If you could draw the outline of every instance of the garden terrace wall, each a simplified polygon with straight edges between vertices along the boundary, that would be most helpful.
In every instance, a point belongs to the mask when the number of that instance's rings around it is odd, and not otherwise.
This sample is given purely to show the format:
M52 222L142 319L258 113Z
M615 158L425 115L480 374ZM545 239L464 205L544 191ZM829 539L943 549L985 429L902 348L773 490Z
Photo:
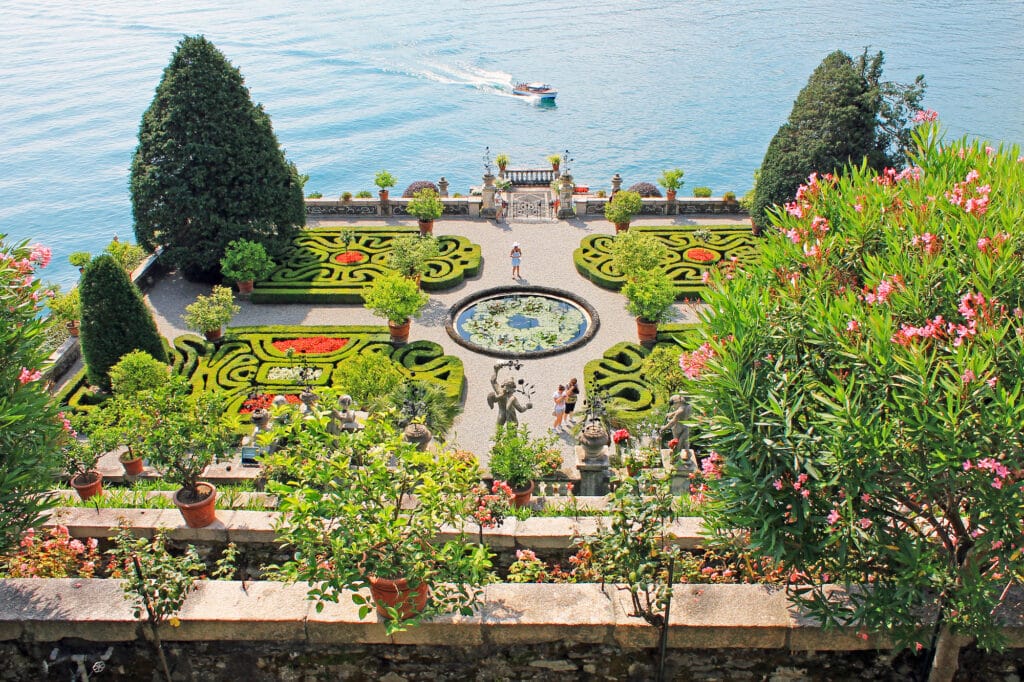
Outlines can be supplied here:
M306 199L305 204L307 217L315 219L336 217L355 218L360 217L409 216L407 209L410 198L391 196L386 210L378 198L352 199L348 201L321 199ZM471 197L452 198L442 197L443 215L474 217L479 217L480 213L481 198L477 196Z
M306 597L306 584L202 582L186 601L180 613L181 627L161 629L169 662L179 679L217 680L328 679L506 679L529 680L601 679L653 679L657 664L657 631L631 615L628 597L612 586L584 585L493 584L485 587L482 606L474 615L442 617L389 637L375 615L360 621L357 606L343 596L339 604L327 604L320 613ZM666 669L668 679L708 679L907 680L922 661L906 654L896 656L873 649L886 643L873 638L863 641L850 632L828 631L788 607L784 593L760 586L703 585L678 587L671 614ZM0 644L7 679L67 679L69 657L82 654L87 666L106 655L104 679L149 679L155 672L153 651L122 593L118 580L0 580ZM1005 618L1009 649L1001 654L982 654L968 646L959 661L971 679L1016 680L1024 655L1020 615L1016 613ZM45 660L50 674L39 675ZM1019 590L1010 596L1019 605Z
M673 203L664 198L643 198L643 207L640 215L702 215L700 214L747 216L748 214L737 201L728 202L719 197L713 198L679 197ZM586 195L574 197L575 210L577 215L583 217L604 216L604 208L610 198Z

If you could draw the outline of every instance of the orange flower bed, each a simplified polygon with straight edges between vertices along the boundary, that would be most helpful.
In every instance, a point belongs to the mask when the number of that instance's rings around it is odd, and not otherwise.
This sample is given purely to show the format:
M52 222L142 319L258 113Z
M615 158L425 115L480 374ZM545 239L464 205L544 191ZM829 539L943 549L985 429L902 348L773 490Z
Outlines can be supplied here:
M336 351L344 347L348 342L348 338L321 337L307 337L274 341L272 344L277 351L286 352L289 350L293 350L298 353L318 354L329 353Z
M271 394L261 394L255 397L247 399L239 412L241 414L249 414L257 409L269 409L275 396ZM285 394L286 401L291 404L299 404L301 401L298 395L292 394Z
M705 263L712 262L718 260L718 256L713 252L703 248L691 248L685 253L685 257L693 261Z
M336 262L344 264L350 264L360 262L365 259L366 255L359 251L348 251L338 254L335 258Z

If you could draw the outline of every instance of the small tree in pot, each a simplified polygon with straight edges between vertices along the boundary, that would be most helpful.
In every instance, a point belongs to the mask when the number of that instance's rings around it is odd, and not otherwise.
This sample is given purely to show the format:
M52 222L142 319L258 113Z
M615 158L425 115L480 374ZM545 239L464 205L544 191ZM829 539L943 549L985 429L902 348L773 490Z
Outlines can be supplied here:
M201 295L197 297L196 301L186 307L186 311L182 318L186 325L191 329L205 334L208 340L213 341L220 339L223 327L240 311L240 307L235 304L231 289L223 286L214 286L211 294L207 296Z
M65 324L71 336L79 336L79 322L81 318L81 305L79 291L77 287L71 289L66 293L61 294L58 286L54 285L54 295L46 302L54 321Z
M661 175L657 181L659 185L666 189L666 197L669 202L675 201L678 189L684 184L682 179L684 175L684 171L678 167L673 169L663 170Z
M622 290L627 299L627 310L637 318L638 335L642 344L650 347L656 340L657 324L667 319L676 296L672 281L663 270L655 269L638 275L625 283Z
M621 191L616 193L606 205L604 211L606 219L615 224L617 233L628 229L632 218L641 212L643 205L641 196L637 192Z
M668 255L668 247L659 239L650 234L640 231L635 230L617 234L611 244L610 250L613 266L628 280L659 268L662 262Z
M228 244L224 256L221 260L222 275L227 278L233 280L237 283L240 294L247 295L252 292L255 280L262 280L273 271L275 264L262 244L247 240L234 240Z
M384 202L388 201L389 195L389 188L395 186L398 180L389 172L385 170L381 170L375 175L374 184L378 186L380 200Z
M364 295L365 307L378 316L387 320L392 341L396 345L404 343L408 340L410 317L417 316L430 298L421 291L415 282L397 273L388 273L377 278Z
M434 221L442 215L444 206L436 191L430 188L425 188L416 192L407 205L407 212L418 218L421 235L432 234Z
M284 578L310 583L309 598L316 600L319 611L325 602L337 602L343 593L351 596L363 618L375 610L387 619L385 626L389 634L416 624L433 614L457 612L469 616L479 601L482 585L490 580L491 557L487 548L470 541L463 529L476 504L471 487L480 480L475 461L447 451L425 453L400 438L389 425L371 419L366 431L339 434L337 447L322 438L320 448L310 441L301 460L293 466L287 483L270 482L270 491L279 496L281 516L278 537L295 550L296 559L281 566ZM455 539L442 543L437 541L438 529L443 523L458 530ZM369 587L373 605L360 591Z
M531 438L528 428L524 425L507 423L497 427L490 453L489 464L493 478L506 482L513 490L516 495L514 502L515 506L522 506L528 503L534 487L534 481L540 476L550 472L545 470L549 452L556 442L554 437L538 438Z
M417 280L426 272L428 261L440 256L440 248L437 240L430 235L418 236L409 236L397 237L392 244L392 249L388 258L388 266L406 277Z
M141 409L150 414L159 415L151 423L144 442L152 464L162 470L166 479L180 486L173 499L190 527L202 527L215 521L216 488L211 483L200 483L199 478L206 468L234 447L237 437L230 420L224 417L226 398L220 391L204 391L189 396L187 380L176 376L163 387L137 394L135 398Z
M96 469L99 452L91 443L80 441L74 431L66 433L66 442L61 446L60 451L64 470L69 477L69 482L83 500L87 500L96 495L102 494L103 475Z

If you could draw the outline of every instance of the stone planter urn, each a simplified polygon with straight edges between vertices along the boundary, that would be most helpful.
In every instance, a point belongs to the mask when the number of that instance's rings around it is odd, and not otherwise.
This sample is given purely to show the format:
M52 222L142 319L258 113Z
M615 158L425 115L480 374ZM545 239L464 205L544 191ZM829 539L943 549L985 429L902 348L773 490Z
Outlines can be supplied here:
M584 461L594 461L598 459L607 445L611 442L608 432L600 422L590 422L584 426L578 437L578 441L584 452Z
M403 431L403 438L408 442L416 445L417 449L424 452L432 438L432 433L424 424L416 423L411 423L406 426Z

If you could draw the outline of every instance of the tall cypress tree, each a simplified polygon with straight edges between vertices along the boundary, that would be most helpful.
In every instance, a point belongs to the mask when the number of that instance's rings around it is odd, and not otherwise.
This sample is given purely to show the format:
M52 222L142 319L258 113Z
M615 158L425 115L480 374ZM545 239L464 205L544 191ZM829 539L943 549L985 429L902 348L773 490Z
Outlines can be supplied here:
M811 173L830 173L839 171L849 164L858 166L865 162L878 171L885 165L894 165L903 159L903 145L908 139L907 110L917 107L925 87L922 75L918 77L912 86L880 81L884 55L880 52L870 59L866 52L856 60L840 50L827 55L811 75L795 101L789 117L770 142L758 174L751 211L756 227L768 224L766 210L775 205L781 205L793 199L797 189Z
M306 219L301 184L295 167L286 160L263 107L253 103L240 71L229 63L221 52L202 36L184 37L164 72L153 101L143 116L138 145L132 164L130 184L137 242L150 250L164 245L164 258L191 279L216 279L219 275L219 261L228 242L243 238L263 244L271 254L280 256Z
M129 279L127 274L114 258L108 255L100 255L87 266L80 283L81 311L80 342L89 382L106 390L110 388L109 369L126 354L134 350L142 350L166 364L167 356L155 323L138 289Z

